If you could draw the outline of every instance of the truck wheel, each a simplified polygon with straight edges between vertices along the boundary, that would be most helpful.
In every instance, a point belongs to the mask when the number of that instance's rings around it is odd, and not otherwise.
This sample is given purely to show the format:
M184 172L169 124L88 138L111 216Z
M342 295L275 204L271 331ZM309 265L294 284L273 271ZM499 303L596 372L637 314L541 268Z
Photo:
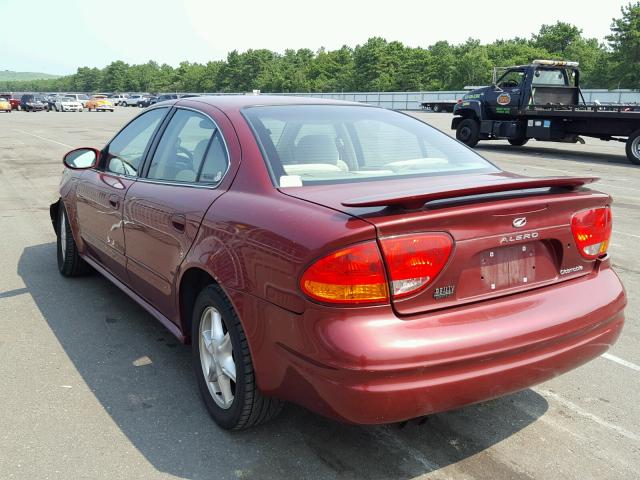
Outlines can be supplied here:
M514 138L508 139L508 142L513 146L522 146L526 144L529 140L529 139L525 137L520 137L522 138Z
M439 113L441 110L441 106L437 104L434 104L432 107L432 111L435 113Z
M476 146L479 140L479 126L478 122L474 119L470 118L466 118L460 122L457 128L456 133L456 138L463 143L470 147Z
M637 130L628 137L626 144L626 153L628 160L632 163L636 165L640 165L640 130Z

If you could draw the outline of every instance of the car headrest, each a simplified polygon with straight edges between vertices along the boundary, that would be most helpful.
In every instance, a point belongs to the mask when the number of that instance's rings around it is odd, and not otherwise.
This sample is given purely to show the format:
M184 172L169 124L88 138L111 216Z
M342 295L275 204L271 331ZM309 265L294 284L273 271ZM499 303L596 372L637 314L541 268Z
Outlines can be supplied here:
M339 153L334 141L332 138L326 135L306 135L299 140L295 148L294 155L295 161L300 164L330 164L337 165L339 158Z

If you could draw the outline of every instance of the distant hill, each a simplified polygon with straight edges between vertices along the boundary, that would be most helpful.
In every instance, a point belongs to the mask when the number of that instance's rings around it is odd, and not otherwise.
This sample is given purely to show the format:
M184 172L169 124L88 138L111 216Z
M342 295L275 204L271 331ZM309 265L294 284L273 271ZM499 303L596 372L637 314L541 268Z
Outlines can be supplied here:
M45 73L33 72L18 72L7 70L0 70L0 81L26 81L42 79L53 79L59 77L59 75L54 75Z

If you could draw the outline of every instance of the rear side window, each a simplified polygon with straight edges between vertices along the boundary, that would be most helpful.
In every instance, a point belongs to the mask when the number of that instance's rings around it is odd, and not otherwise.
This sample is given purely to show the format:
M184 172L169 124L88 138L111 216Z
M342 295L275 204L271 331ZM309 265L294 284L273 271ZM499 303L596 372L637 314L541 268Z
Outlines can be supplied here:
M220 132L218 129L215 133L208 150L198 180L199 183L203 183L214 184L220 182L226 171L229 165L227 151Z
M532 85L567 86L567 79L565 75L565 71L562 69L551 70L545 69L539 69L534 73L534 77L532 81Z
M146 149L154 133L167 112L167 108L158 108L147 112L139 116L126 126L110 143L107 150L107 155L105 163L105 170L113 173L130 176L137 176Z

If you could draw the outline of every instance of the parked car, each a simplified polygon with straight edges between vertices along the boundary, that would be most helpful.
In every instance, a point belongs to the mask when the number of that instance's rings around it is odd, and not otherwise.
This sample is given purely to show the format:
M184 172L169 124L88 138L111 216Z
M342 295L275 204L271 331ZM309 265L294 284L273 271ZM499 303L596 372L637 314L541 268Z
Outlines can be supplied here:
M111 102L106 96L102 95L94 95L85 103L85 107L90 111L92 110L99 111L107 111L114 112L114 106Z
M127 95L121 94L115 94L108 97L112 104L116 106L122 105L125 101L127 97Z
M173 100L178 99L178 95L176 94L162 94L157 96L157 100L156 101L157 103L169 100Z
M9 93L0 93L0 97L5 98L10 104L13 110L19 110L20 108L20 100L19 98L15 98L13 94Z
M10 113L12 112L12 107L8 99L4 97L0 96L0 111Z
M123 107L124 106L136 106L140 107L142 103L145 99L149 97L149 95L143 94L132 94L127 98L125 99Z
M83 106L81 102L70 96L59 96L54 103L54 109L59 112L64 112L68 111L75 112L83 112Z
M58 95L56 94L43 94L41 97L45 107L44 109L47 111L54 110L55 106L55 101Z
M363 104L293 97L231 96L184 99L149 107L127 124L104 148L79 148L66 154L59 200L49 210L57 237L58 268L63 276L79 275L91 267L106 276L184 342L191 343L193 366L200 392L213 419L224 428L243 429L276 416L284 400L295 402L323 415L358 424L397 422L501 396L549 379L601 355L617 340L624 323L625 292L607 253L611 232L611 196L588 188L594 178L555 177L531 178L504 172L459 142L409 115Z
M148 96L138 103L139 108L140 107L145 108L157 103L158 99L158 96Z
M84 109L85 106L86 108L86 102L91 98L86 94L81 94L74 93L70 94L66 94L64 95L68 97L72 97L76 100L82 103Z
M40 95L26 94L22 96L20 102L20 109L26 111L30 112L37 111L41 111L46 108L45 99Z

